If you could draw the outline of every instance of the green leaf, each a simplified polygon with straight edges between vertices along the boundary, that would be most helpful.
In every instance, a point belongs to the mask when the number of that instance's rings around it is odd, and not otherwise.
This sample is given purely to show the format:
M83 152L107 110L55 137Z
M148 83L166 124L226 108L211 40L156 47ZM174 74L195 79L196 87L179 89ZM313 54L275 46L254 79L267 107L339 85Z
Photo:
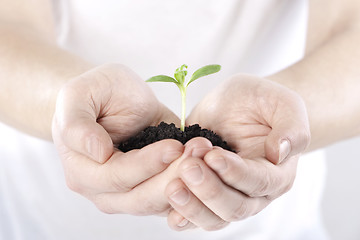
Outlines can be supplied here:
M181 84L183 84L185 80L185 77L187 74L188 73L186 69L187 69L187 65L183 64L183 65L176 69L174 75L175 79Z
M220 65L215 64L213 65L207 65L203 67L202 67L194 72L189 81L187 84L187 86L192 82L201 77L215 73L219 71L220 71L221 67Z
M152 77L145 81L148 82L172 82L178 84L180 83L175 79L169 76L163 75L157 75Z

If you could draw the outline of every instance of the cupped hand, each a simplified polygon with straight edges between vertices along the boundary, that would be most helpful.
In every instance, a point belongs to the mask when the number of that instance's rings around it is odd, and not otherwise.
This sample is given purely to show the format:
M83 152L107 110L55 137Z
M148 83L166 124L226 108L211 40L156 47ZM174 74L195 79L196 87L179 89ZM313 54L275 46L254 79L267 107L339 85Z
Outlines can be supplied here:
M305 106L301 98L294 92L282 86L268 80L246 75L236 75L205 97L203 101L196 107L187 120L189 124L198 123L203 127L213 130L224 138L237 153L230 152L216 147L205 154L203 158L187 158L178 166L180 178L173 181L167 186L166 193L173 208L168 217L169 226L176 230L182 230L196 226L209 230L216 230L224 227L230 222L244 219L257 213L263 209L272 201L290 189L295 178L298 157L308 147L310 140L309 125ZM182 193L183 201L177 201L175 193ZM202 144L206 147L206 141Z
M124 66L115 64L107 64L93 69L69 81L61 90L58 95L56 109L53 121L53 139L63 164L67 184L73 190L83 195L95 203L98 208L105 212L112 213L125 213L146 215L151 214L157 214L166 209L166 205L155 209L151 207L152 202L148 202L147 207L142 203L148 199L139 197L130 199L132 189L166 169L171 162L182 155L184 148L181 143L173 140L167 140L156 143L139 150L123 153L113 146L150 125L155 125L162 121L179 123L178 118L158 101L144 81L129 69ZM151 187L142 190L152 192Z
M277 164L289 157L294 156L305 151L310 142L310 131L306 108L302 98L295 92L283 86L269 80L248 75L239 74L222 83L221 85L209 94L198 104L187 119L188 124L199 123L202 127L211 129L223 137L240 156L244 156L248 158L257 157L265 157L274 164Z

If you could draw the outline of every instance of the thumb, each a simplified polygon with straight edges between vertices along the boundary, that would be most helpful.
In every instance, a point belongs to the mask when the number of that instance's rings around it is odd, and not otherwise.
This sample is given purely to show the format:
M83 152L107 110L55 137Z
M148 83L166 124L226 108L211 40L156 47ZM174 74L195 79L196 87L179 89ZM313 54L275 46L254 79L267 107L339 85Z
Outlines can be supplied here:
M111 139L109 135L103 127L95 121L91 119L79 118L73 121L66 123L59 121L55 116L53 126L53 135L57 135L60 140L70 151L74 151L86 156L92 159L97 162L102 163L106 162L109 159L113 152L113 144Z
M305 151L309 144L310 140L310 136L309 132L305 129L300 129L288 128L284 126L280 128L273 128L273 129L268 136L265 141L265 152L266 158L275 164L280 164L282 161Z
M100 163L104 163L109 159L113 152L113 143L111 138L107 131L97 122L97 118L95 114L87 104L76 104L75 101L71 101L71 98L67 92L60 92L58 96L52 127L53 137L55 144L59 142L63 145L70 151L74 151L84 155Z
M282 109L281 113L275 113L271 131L267 137L265 141L265 152L266 158L270 161L275 164L279 164L286 159L304 152L310 143L311 137L309 123L305 106L303 105L293 106L286 109Z

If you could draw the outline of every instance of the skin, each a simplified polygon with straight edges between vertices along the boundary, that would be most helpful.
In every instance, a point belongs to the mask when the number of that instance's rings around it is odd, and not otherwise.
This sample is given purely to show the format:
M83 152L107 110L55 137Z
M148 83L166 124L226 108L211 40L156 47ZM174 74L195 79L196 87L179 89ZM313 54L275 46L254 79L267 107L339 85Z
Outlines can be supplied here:
M208 94L189 116L188 123L198 123L220 133L239 152L235 154L214 147L205 139L194 139L183 146L172 140L163 141L133 152L122 153L113 148L112 144L148 125L154 125L162 120L179 122L176 117L157 101L149 89L132 71L121 65L93 66L84 60L57 47L52 19L50 2L45 0L24 1L18 0L0 0L0 120L22 131L44 139L54 140L63 163L66 179L70 188L88 198L102 211L109 213L125 213L137 215L167 215L169 226L178 231L196 227L211 230L221 229L231 222L243 219L259 212L273 200L290 189L296 175L296 164L300 153L316 149L346 138L359 135L360 101L358 91L360 83L357 79L360 74L359 65L360 50L357 46L360 39L359 22L360 4L357 0L310 1L310 13L306 55L303 60L276 74L263 78L241 74L224 81L216 90ZM220 103L212 99L219 99L232 109L243 113L241 118L225 115ZM124 98L129 91L120 92L118 85L124 83L131 79L126 88L141 99ZM104 81L117 91L100 90L98 81ZM228 131L234 127L244 135L237 139ZM126 124L135 128L112 129L113 124ZM229 91L234 96L240 95L238 103L223 93ZM254 101L241 101L241 97L254 99ZM84 88L84 82L91 82L90 87ZM238 94L244 88L254 89ZM217 116L222 116L222 120L216 121ZM152 107L147 106L148 101L153 103Z
M310 133L305 105L297 94L271 81L241 74L237 75L226 81L205 97L193 111L188 118L189 122L198 122L206 128L212 129L225 137L237 154L215 147L199 159L185 159L180 165L180 178L174 180L167 186L166 193L174 210L169 214L169 225L178 231L182 216L190 222L182 228L197 226L207 230L215 230L225 227L228 223L241 220L254 215L266 207L269 203L289 190L294 182L297 163L300 153L304 152L310 141ZM176 192L182 192L182 199L176 196Z
M360 54L360 49L356 46L360 39L359 19L360 5L358 1L310 1L310 10L306 54L304 59L286 69L264 79L256 79L260 81L273 81L291 89L301 96L305 104L309 119L312 139L309 146L305 151L310 151L350 137L358 136L360 132L360 97L357 92L360 87L358 79L360 72L358 67ZM249 135L242 139L238 139L238 143L233 146L241 152L231 158L229 154L223 151L215 150L209 152L204 159L208 166L220 177L216 180L216 176L210 177L211 171L199 163L203 172L202 182L194 184L181 177L181 181L171 182L167 195L170 196L180 189L188 189L188 196L182 196L189 200L181 206L170 200L175 210L170 213L168 220L170 227L176 230L182 230L199 226L205 229L215 230L224 226L228 222L241 219L248 213L253 214L261 210L266 203L252 204L253 200L233 202L223 200L226 204L211 208L208 199L215 200L217 196L210 196L214 192L221 191L221 181L242 193L255 199L262 196L269 200L286 192L291 186L296 173L296 162L299 156L293 152L295 148L303 146L307 139L301 144L295 143L290 139L291 146L289 156L280 164L266 152L277 152L269 150L267 142L275 128L270 124L272 130L262 142L264 153L259 148L260 139L242 149L241 145ZM224 134L232 143L236 142L225 130L235 124L223 122L221 127L215 122L207 121L204 116L213 114L226 119L226 111L222 112L217 102L209 105L209 101L202 101L194 110L189 117L189 123L198 122ZM254 163L246 160L248 147L253 147L260 156L264 154L271 161L277 165L270 166L266 161L262 161L262 167L250 168ZM242 173L243 169L239 163L241 160L248 163L246 167L256 172L248 183L241 178L236 178L236 173ZM226 92L226 82L220 90L210 93L205 99L224 99L226 95L220 92ZM229 209L242 209L239 219L227 218L226 212ZM211 209L213 214L209 216L194 213L207 208ZM210 190L199 186L212 181L216 182ZM270 176L267 182L257 185L264 176ZM239 80L246 83L248 77L239 75ZM231 93L234 86L232 82L227 89ZM228 166L220 171L214 166ZM273 183L281 179L283 184L278 185ZM267 169L261 174L255 174L263 168ZM195 197L204 201L194 201ZM267 97L265 103L272 99ZM261 109L272 109L270 107L260 108ZM286 136L284 128L281 132ZM275 144L278 148L281 152L280 146ZM261 125L267 126L269 122ZM280 109L279 112L287 113ZM264 96L259 94L260 98Z
M53 121L53 139L63 163L66 180L70 189L81 194L89 199L101 210L108 213L125 213L139 215L159 214L169 208L168 204L158 211L152 210L154 204L141 204L148 201L146 195L137 195L137 191L141 187L141 183L148 180L168 167L171 162L179 158L183 153L184 147L180 142L173 140L167 140L153 144L142 149L124 153L114 148L114 144L118 144L126 138L135 134L147 126L160 124L160 121L179 122L176 116L157 100L145 82L129 69L122 65L114 64L107 64L93 69L69 81L59 92L56 109ZM151 194L163 195L146 189Z

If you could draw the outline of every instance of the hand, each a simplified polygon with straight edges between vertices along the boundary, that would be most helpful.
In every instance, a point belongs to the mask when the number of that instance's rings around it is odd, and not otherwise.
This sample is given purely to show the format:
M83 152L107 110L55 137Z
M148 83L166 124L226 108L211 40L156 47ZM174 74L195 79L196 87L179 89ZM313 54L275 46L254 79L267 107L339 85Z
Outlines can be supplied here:
M203 127L211 129L221 135L238 154L215 148L203 157L204 162L197 158L190 158L183 160L179 166L180 178L170 183L167 188L166 193L173 208L168 217L170 227L176 230L181 230L197 226L209 230L214 230L225 227L228 222L240 220L256 214L264 208L272 201L290 189L295 178L297 162L300 153L304 152L310 141L310 131L305 107L300 97L288 89L267 80L245 75L236 75L207 96L194 110L188 118L188 123L192 124L197 122ZM171 196L181 191L184 201L174 201ZM199 175L189 175L191 169Z
M199 123L202 127L210 129L222 136L240 156L244 156L248 158L257 157L265 157L274 164L278 164L282 161L305 151L310 142L310 135L309 122L305 106L300 96L291 90L274 82L264 79L248 75L243 75L239 74L226 81L205 97L201 103L197 105L188 118L188 124Z
M152 188L142 189L144 193L140 196L135 197L132 191L135 186L140 186L144 182L166 169L169 164L183 153L183 145L175 140L166 140L148 146L142 149L123 153L116 149L114 145L133 135L147 126L157 124L161 121L179 122L178 118L161 104L157 100L146 84L134 73L124 66L111 64L98 67L71 80L58 94L57 104L53 122L53 138L63 164L67 184L73 190L83 195L95 203L98 208L105 212L111 213L150 214L156 214L165 210L168 206L159 206L156 211L144 197L147 190L151 194ZM147 206L142 202L147 202Z

